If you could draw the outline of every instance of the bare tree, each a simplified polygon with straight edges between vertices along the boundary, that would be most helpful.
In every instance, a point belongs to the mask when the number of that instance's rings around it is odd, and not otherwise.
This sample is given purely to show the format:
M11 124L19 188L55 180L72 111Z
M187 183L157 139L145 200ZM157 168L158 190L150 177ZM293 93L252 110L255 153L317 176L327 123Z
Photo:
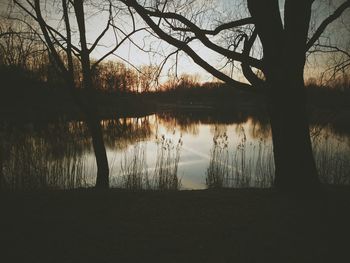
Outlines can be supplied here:
M318 176L312 152L306 109L306 99L304 81L304 69L307 51L311 48L330 23L340 17L345 10L350 7L350 0L345 0L335 9L334 13L324 19L312 33L309 29L310 21L314 0L285 0L282 20L278 0L247 0L247 17L232 20L207 29L201 28L198 17L191 12L191 2L165 0L161 1L142 1L142 4L135 0L120 0L129 7L134 9L138 14L159 37L188 55L199 65L217 78L237 88L260 92L264 92L268 98L268 105L274 150L275 168L275 186L282 188L297 189L317 187L319 183ZM251 85L237 81L210 64L193 49L190 44L195 40L211 50L231 61L240 63L243 74ZM232 45L228 46L222 45L215 40L221 33L228 30L237 34L232 34ZM262 57L255 57L251 55L252 47L261 44ZM256 71L260 71L265 75L261 79ZM243 12L239 7L236 12Z
M158 69L157 67L150 65L145 65L140 68L141 73L139 74L139 78L140 92L148 92L152 89L151 88L155 86L158 79L157 73Z
M0 63L9 66L15 66L24 69L30 69L35 71L43 61L46 54L46 47L45 47L33 28L28 26L23 23L18 23L15 21L5 19L1 19L0 32Z
M118 11L109 1L105 1L98 6L103 8L97 11L101 14L103 11L108 13L106 25L93 43L89 44L87 39L86 20L86 2L82 0L63 0L52 3L51 9L57 13L61 11L64 30L60 30L58 25L54 26L50 26L50 21L55 20L51 17L43 14L42 7L42 1L38 0L14 0L15 5L37 23L40 28L42 37L49 51L50 56L52 60L56 65L60 73L65 80L72 96L77 104L85 115L86 122L92 138L93 147L96 159L97 171L96 187L101 188L109 188L109 169L107 156L102 134L99 113L96 98L96 89L93 83L93 72L97 65L114 52L133 34L141 30L133 27L131 32L127 34L123 31L123 37L120 39L116 31L121 29L115 26L115 21ZM113 32L116 39L116 43L114 47L109 50L97 60L92 63L90 56L105 35L109 30ZM77 93L77 85L75 79L75 74L81 74L85 97ZM80 63L81 72L75 72L73 57L77 57ZM77 28L78 36L73 36L73 25ZM59 11L57 3L61 5L61 9ZM76 40L79 44L74 44L74 37ZM72 17L76 19L73 22ZM48 3L44 6L47 7Z

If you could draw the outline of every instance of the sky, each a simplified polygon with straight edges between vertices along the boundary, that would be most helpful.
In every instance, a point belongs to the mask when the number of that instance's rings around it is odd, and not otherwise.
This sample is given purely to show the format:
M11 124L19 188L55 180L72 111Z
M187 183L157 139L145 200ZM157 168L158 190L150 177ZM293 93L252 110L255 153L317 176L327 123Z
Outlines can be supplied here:
M133 44L129 41L125 41L112 56L107 58L111 60L124 60L129 61L131 65L138 68L142 65L149 65L147 64L159 65L168 54L175 50L174 48L162 41L153 37L150 37L148 33L143 31L132 36ZM210 19L202 19L203 26L208 28L212 24L218 24L220 20L228 22L232 17L236 18L248 16L244 0L219 0L215 2L215 8L209 8L205 9L207 15ZM107 12L96 14L96 8L86 9L87 13L86 26L89 40L91 44L105 27L108 17ZM332 35L332 43L342 46L349 45L350 39L349 32L342 28L346 23L350 24L350 9L342 15L342 24L336 23L328 28L325 36ZM213 80L213 77L199 66L194 63L191 58L182 53L178 58L177 70L179 75L184 73L189 74L197 74L203 82ZM343 0L319 0L314 2L313 22L310 27L315 27L334 10L334 6L338 6ZM326 55L309 57L306 67L306 77L310 76L315 77L323 70L329 59ZM109 30L103 39L101 39L100 44L92 54L93 58L97 59L104 55L107 51L114 47L116 40L113 30ZM217 68L223 66L224 62L222 58L215 53L194 42L191 46L196 52ZM55 27L62 27L60 20L61 14L51 5L56 1L47 1L46 6L48 20L50 24ZM120 13L116 21L116 25L126 32L130 32L131 28L131 21L130 16L125 16ZM164 68L163 72L164 78L168 74L175 62L175 55L168 62ZM7 9L8 4L10 0L0 0L0 10L4 13ZM233 74L236 79L240 80L244 79L237 69ZM137 27L143 27L144 25L140 18L136 18ZM284 0L279 0L281 13L283 18L283 10ZM147 52L140 50L137 46L142 47L147 50L151 50L154 52ZM202 8L208 0L199 0ZM120 32L117 40L121 39ZM100 1L98 7L101 8ZM80 45L77 41L75 45Z

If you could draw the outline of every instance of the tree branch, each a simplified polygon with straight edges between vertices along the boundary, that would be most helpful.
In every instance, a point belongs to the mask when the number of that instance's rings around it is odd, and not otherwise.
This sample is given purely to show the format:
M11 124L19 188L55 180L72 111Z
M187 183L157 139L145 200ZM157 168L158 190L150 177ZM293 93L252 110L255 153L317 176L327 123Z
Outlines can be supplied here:
M256 75L253 71L250 65L246 63L241 63L241 65L242 71L245 77L254 87L257 87L262 88L260 87L265 87L264 82L264 81L257 76ZM257 37L257 31L255 28L254 30L251 37L249 39L247 35L245 35L244 47L243 52L244 55L249 56L250 51Z
M53 57L57 65L63 74L66 74L67 72L67 68L66 70L65 66L55 48L53 43L52 43L51 39L47 30L46 24L43 18L41 13L40 4L39 0L35 0L35 8L34 8L36 15L36 20L38 23L41 29L44 36L44 38L49 49L51 54Z
M90 53L95 49L99 42L103 37L109 29L112 18L112 4L110 1L109 8L109 18L107 24L105 28L101 33L96 39L92 46L90 47L89 52Z
M188 27L192 33L194 33L197 38L207 47L220 54L230 59L238 61L247 63L256 68L261 69L263 68L262 61L255 58L244 56L240 53L221 47L217 45L211 41L209 39L206 35L206 31L201 29L191 21L181 15L174 13L167 12L163 13L159 10L155 11L151 11L145 8L140 5L134 0L122 0L126 5L131 6L141 15L141 13L149 18L149 16L160 17L164 18L175 19L179 21ZM252 22L251 17L243 21L241 20L237 21L231 22L231 26L235 22L238 24L246 24ZM228 27L226 23L223 27L218 30L222 30ZM155 24L156 27L160 28L159 26Z
M241 89L255 91L251 85L234 80L225 74L216 69L199 56L198 54L185 43L169 35L160 28L150 17L147 10L143 7L139 5L136 1L132 0L121 0L126 4L132 6L136 11L150 27L159 37L167 42L172 45L183 51L193 59L195 63L199 65L214 76L232 86L236 88Z
M324 31L328 25L341 16L344 11L348 8L350 7L350 0L347 0L336 9L333 14L326 18L320 25L317 29L314 34L309 40L306 45L306 51L309 50L321 35Z
M346 51L345 50L340 48L336 46L320 44L315 44L314 47L316 48L310 51L308 51L312 53L316 52L331 53L338 52L343 54L344 55L349 57L350 59L350 52ZM316 49L317 47L321 48L330 49L328 50L320 49Z
M232 28L241 26L249 24L253 24L253 18L251 17L247 17L249 18L244 18L239 20L233 21L219 25L219 26L212 30L206 29L200 29L204 34L208 35L212 35L214 36L218 34L222 31L227 30ZM186 32L193 32L190 27L184 28L176 27L172 27L173 31L174 30Z
M94 70L97 66L100 63L107 57L114 53L121 45L122 43L128 39L134 34L142 30L144 30L144 28L140 28L134 31L133 31L127 35L118 43L116 45L113 49L108 52L98 60L92 65L92 70Z

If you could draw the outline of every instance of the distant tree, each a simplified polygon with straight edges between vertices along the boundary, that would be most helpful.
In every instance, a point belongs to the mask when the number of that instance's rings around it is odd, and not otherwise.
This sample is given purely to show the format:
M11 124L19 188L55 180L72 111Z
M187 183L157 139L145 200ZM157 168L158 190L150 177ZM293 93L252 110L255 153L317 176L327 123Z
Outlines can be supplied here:
M199 84L199 80L198 76L194 75L186 74L182 74L179 78L178 85L177 83L177 88L190 88L194 87Z
M154 66L150 65L145 65L140 68L139 80L140 90L142 92L149 92L153 86L155 86L157 80L157 76L158 68Z
M200 9L197 13L193 12L193 1L175 1L169 0L153 1L119 0L135 10L154 32L160 38L184 52L199 65L217 78L237 88L260 92L264 92L267 96L274 151L275 169L275 183L276 187L296 189L318 187L319 181L312 150L306 110L306 101L304 81L304 69L306 58L306 53L320 37L329 24L341 16L344 11L350 7L350 0L343 0L330 16L326 17L312 33L309 27L312 10L314 0L285 0L282 19L278 0L247 0L246 5L249 11L247 17L232 20L207 29L200 28L200 21L208 21L202 8L203 0L199 4ZM231 61L239 62L244 75L251 85L237 81L211 65L194 50L191 45L193 41L199 42L207 48L216 52ZM218 36L226 31L230 31L230 45L226 46L217 42ZM256 45L261 45L262 58L252 56L252 50ZM257 71L263 72L263 79L257 75ZM237 12L243 12L243 8L236 8ZM233 11L232 18L236 15Z
M7 66L16 67L35 72L43 66L47 60L47 50L45 46L42 42L40 38L36 33L34 28L20 22L1 19L0 32L0 64Z
M117 64L112 61L109 61L101 63L95 68L94 75L94 82L95 86L99 88L101 91L110 92L115 92L118 88L117 68Z

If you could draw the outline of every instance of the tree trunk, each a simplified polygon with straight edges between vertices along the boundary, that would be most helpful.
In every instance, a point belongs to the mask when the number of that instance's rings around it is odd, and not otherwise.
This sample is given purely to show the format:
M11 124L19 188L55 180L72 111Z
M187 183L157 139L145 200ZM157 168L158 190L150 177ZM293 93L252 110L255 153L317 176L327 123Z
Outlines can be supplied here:
M278 188L287 189L310 189L318 186L318 177L312 149L306 107L306 97L302 71L302 67L299 72L290 70L281 79L281 74L275 79L270 81L269 111L272 134L275 168L275 184Z
M306 108L306 98L303 75L305 60L306 41L310 18L312 1L300 1L286 0L284 8L284 25L281 18L279 5L277 0L248 0L248 8L255 21L256 28L264 50L264 72L269 93L269 110L273 144L275 165L275 186L284 189L309 189L318 186L318 177L312 150Z
M95 114L87 114L87 125L92 137L93 148L96 160L97 170L96 184L95 185L96 188L105 189L109 188L109 169L107 156L102 133L100 121Z
M79 30L81 50L81 62L83 77L83 84L86 91L85 109L85 113L87 121L87 124L91 134L93 143L93 147L96 159L97 169L96 188L109 188L109 169L107 156L102 133L101 128L98 109L96 105L96 92L93 85L91 68L89 55L90 51L87 46L85 23L84 10L84 0L75 0L73 4L76 16L78 26Z

